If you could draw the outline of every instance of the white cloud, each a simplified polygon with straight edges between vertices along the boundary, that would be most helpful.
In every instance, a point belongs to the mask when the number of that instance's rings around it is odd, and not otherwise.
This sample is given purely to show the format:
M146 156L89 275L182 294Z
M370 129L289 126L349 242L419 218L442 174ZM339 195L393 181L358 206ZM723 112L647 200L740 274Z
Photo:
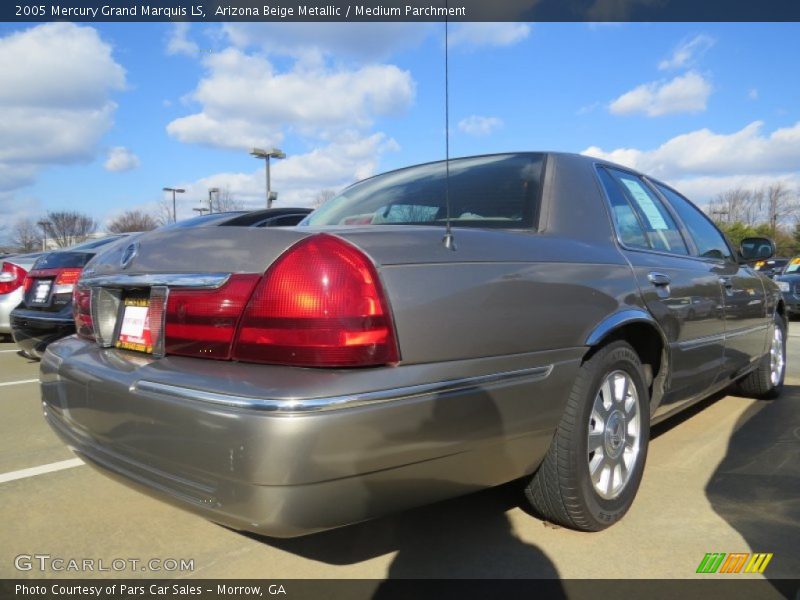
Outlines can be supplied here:
M178 22L173 25L171 34L167 41L166 53L169 55L176 55L197 56L199 52L199 48L197 44L189 39L188 36L190 25L188 22Z
M690 39L682 41L674 50L670 57L661 61L657 67L661 70L666 70L684 68L694 65L699 58L714 45L716 40L710 36L705 34L699 34Z
M280 143L285 128L290 127L305 135L327 138L338 130L368 127L377 116L399 115L412 103L416 89L410 73L392 65L367 65L353 70L326 67L320 64L312 66L297 64L288 72L278 72L264 56L246 54L236 48L229 48L203 59L208 73L189 97L203 106L201 112L174 120L166 127L169 134L184 142L238 149Z
M0 38L0 71L4 75L0 91L0 190L13 190L33 182L41 168L48 165L87 162L95 156L100 138L111 126L116 105L110 98L112 92L125 88L125 71L113 58L110 46L101 39L94 28L61 22L43 24Z
M485 136L490 134L503 126L503 122L500 118L472 115L458 122L458 126L459 130L469 135L478 136Z
M703 129L676 136L650 151L632 148L620 148L608 151L592 146L582 153L625 165L675 184L680 189L698 195L701 199L737 185L749 185L757 187L761 183L778 179L789 181L800 181L800 122L790 127L777 129L768 134L763 133L763 122L755 121L738 131L728 134L722 134Z
M506 46L512 45L527 38L531 30L530 25L524 23L504 22L491 22L487 23L471 22L457 24L449 34L449 46L454 47L460 46L465 47Z
M108 153L107 159L104 164L104 168L109 171L116 172L131 170L140 167L140 160L138 156L128 149L122 146L118 146L110 149Z
M321 55L332 55L371 62L383 59L395 53L417 45L435 29L429 23L365 23L290 23L254 22L250 23L227 23L223 25L223 32L232 45L240 49L258 48L269 53L305 59Z
M739 173L775 173L797 170L800 165L800 122L790 127L777 129L768 135L762 134L763 122L756 121L731 134L717 134L706 128L676 136L655 149L647 151L622 148L608 152L596 147L587 148L584 153L621 163L657 176L672 176L679 173L732 175Z
M702 76L696 72L692 71L668 81L660 81L643 84L624 94L611 102L609 106L610 112L614 114L626 114L643 113L651 117L677 113L698 112L705 110L712 88L711 84Z
M342 134L335 142L319 145L306 153L271 162L272 186L279 194L276 206L310 206L318 193L324 189L340 190L351 183L370 176L376 172L380 158L384 153L398 150L397 142L382 133L362 135L353 131ZM179 219L191 216L191 209L206 201L209 187L217 187L229 191L233 198L242 202L246 208L253 209L262 208L265 204L264 163L253 161L255 169L250 172L226 172L214 174L196 181L180 183L187 191L181 198L178 213Z
M754 88L751 88L748 92L748 98L751 100L757 100L759 97L759 93L758 89Z

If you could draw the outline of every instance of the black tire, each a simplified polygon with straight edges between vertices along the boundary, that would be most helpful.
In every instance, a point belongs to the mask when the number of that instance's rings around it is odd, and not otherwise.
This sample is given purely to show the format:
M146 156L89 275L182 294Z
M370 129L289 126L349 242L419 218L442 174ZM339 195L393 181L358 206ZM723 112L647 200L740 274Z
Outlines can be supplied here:
M757 368L738 382L740 392L745 396L760 399L775 399L781 394L784 384L786 368L786 344L787 324L781 315L777 314L774 317L774 326L781 332L783 364L782 371L776 384L772 382L772 355L771 350L761 359ZM774 330L771 330L770 345L774 335Z
M572 389L563 415L545 459L525 489L526 497L536 512L546 520L566 527L586 531L598 531L607 528L623 517L630 507L640 484L648 450L650 413L649 394L643 377L640 359L632 347L624 341L616 341L600 349L582 365ZM589 468L588 436L593 404L603 382L613 371L624 371L635 385L639 400L639 452L631 469L629 478L616 497L608 499L601 497L593 484Z

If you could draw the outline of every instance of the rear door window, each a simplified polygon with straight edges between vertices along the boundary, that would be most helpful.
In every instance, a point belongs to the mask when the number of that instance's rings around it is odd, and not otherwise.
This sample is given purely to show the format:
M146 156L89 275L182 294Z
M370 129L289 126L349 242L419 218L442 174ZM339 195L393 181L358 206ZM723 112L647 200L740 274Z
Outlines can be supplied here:
M703 258L722 260L732 259L732 253L722 234L704 214L686 199L669 188L660 184L654 184L660 193L665 197L684 224L698 249L698 255Z
M672 216L659 198L652 192L641 178L631 173L611 168L599 167L600 179L610 200L614 221L621 240L627 247L647 249L683 255L688 255L688 250L679 228Z

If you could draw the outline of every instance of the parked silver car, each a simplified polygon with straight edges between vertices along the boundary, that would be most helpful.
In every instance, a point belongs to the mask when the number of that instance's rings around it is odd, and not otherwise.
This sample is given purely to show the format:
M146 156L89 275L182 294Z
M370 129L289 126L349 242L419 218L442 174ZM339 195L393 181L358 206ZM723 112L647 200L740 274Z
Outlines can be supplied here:
M24 280L28 272L36 261L44 253L29 253L4 257L0 262L0 335L11 335L10 313L22 301Z
M521 153L466 158L406 168L356 183L313 213L298 227L269 230L235 227L156 231L99 255L83 273L75 295L77 335L49 345L40 368L46 421L84 460L125 483L229 526L276 536L297 536L523 478L529 503L544 519L580 530L600 530L621 519L635 498L646 460L650 425L737 381L745 393L772 398L781 392L785 370L786 309L776 284L752 271L745 259L774 253L772 241L753 237L737 252L704 214L671 187L620 166L582 156L553 153Z

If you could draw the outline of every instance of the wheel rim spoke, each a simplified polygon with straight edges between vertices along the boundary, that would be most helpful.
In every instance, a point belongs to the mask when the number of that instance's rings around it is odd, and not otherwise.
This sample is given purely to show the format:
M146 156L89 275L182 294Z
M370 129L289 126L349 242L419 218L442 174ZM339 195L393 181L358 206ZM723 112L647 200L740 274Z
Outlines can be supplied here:
M604 432L605 431L601 430L590 431L589 435L588 452L595 452L603 446L604 438Z
M628 393L628 388L629 380L627 376L618 376L616 381L615 390L615 400L617 403L624 404Z

